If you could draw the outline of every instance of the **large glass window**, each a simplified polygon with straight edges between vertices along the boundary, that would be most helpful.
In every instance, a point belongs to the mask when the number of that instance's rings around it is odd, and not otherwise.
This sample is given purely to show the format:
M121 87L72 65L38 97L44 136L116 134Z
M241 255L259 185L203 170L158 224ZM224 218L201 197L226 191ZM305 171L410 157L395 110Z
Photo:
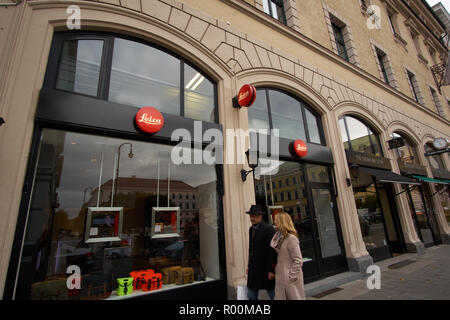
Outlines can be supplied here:
M433 170L434 169L441 170L445 170L445 168L440 154L436 154L438 155L433 155L425 157L428 159L429 163ZM426 144L425 144L424 148L426 153L431 152L435 152L436 150L433 146L431 142Z
M256 130L261 129L278 129L280 137L293 140L297 139L301 139L307 142L320 144L324 144L323 139L320 117L311 111L309 107L302 101L279 90L273 89L258 88L255 103L248 109L248 115L249 127Z
M380 249L383 249L388 246L387 240L388 241L383 222L383 211L380 205L379 196L376 189L374 180L372 176L360 170L359 178L352 182L354 196L356 204L361 231L367 250L374 252Z
M350 116L344 116L339 119L339 123L341 131L341 135L343 140L345 149L356 152L367 153L372 154L378 156L382 156L381 149L378 137L371 128L358 119Z
M70 39L64 40L66 36L62 35L62 52L57 77L56 88L98 97L110 101L136 107L153 106L162 112L202 121L217 122L216 115L216 91L215 84L203 73L191 66L184 60L163 50L145 43L128 39L99 34L94 36L101 40L75 39L72 34Z
M161 290L221 278L219 267L218 218L218 199L215 167L208 165L171 165L171 147L158 144L126 140L47 129L43 129L22 251L16 294L16 299L61 299L116 298L117 279L131 276L130 272L150 269L163 274ZM66 285L68 266L79 266L83 278L81 292L68 292ZM134 290L134 295L152 293L139 290ZM182 277L177 279L177 270L184 268ZM173 277L166 271L173 266ZM185 200L187 194L196 195L191 199Z
M395 132L391 134L391 139L403 138L404 144L404 146L398 148L394 148L394 151L398 159L404 162L419 165L421 164L417 155L416 148L411 140L407 137L399 133Z
M256 203L260 205L267 214L265 218L268 222L272 222L277 212L283 211L289 213L299 234L302 253L305 262L312 261L338 255L342 253L339 241L332 196L328 184L330 180L328 167L310 164L305 165L300 163L288 161L278 161L273 163L273 171L263 174L258 166L255 172L255 193ZM304 177L306 169L311 188L312 202L308 202L308 188ZM320 253L315 251L316 238L321 249ZM318 230L318 234L314 235L314 229ZM280 183L287 180L293 183ZM280 197L275 196L280 193Z
M180 60L162 51L139 42L116 38L114 42L114 51L111 70L111 78L109 92L109 100L115 102L138 107L147 106L153 106L164 112L176 115L180 115Z

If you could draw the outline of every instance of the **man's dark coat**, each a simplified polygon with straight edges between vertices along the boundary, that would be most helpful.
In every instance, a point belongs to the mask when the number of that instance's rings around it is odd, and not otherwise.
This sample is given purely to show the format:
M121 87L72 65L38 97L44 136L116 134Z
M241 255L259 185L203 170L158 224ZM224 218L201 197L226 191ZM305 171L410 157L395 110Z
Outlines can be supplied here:
M256 290L265 289L270 290L274 289L275 284L275 280L268 280L268 272L275 272L274 269L276 262L276 252L270 245L271 240L276 231L273 226L262 220L258 225L254 239L252 237L253 226L250 227L249 232L249 253L248 276L247 286L249 289Z

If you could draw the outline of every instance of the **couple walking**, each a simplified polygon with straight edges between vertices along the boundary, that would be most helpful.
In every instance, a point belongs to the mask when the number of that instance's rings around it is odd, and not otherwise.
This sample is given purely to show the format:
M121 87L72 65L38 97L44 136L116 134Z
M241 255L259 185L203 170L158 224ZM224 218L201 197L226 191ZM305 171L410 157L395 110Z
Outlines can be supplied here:
M252 205L248 212L252 225L249 230L249 261L247 271L248 276L247 283L247 294L249 300L257 300L259 290L266 289L271 299L280 300L305 300L302 267L303 263L298 236L290 216L284 212L276 214L274 223L277 230L270 225L263 221L263 213L259 205Z

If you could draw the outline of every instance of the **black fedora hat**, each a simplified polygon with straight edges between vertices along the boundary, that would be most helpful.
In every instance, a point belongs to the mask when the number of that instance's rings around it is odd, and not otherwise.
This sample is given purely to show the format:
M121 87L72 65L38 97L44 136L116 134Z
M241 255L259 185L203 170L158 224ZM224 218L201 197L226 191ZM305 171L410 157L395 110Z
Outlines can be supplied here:
M260 205L253 205L251 206L249 211L246 211L246 214L255 214L262 215L265 213L262 210Z

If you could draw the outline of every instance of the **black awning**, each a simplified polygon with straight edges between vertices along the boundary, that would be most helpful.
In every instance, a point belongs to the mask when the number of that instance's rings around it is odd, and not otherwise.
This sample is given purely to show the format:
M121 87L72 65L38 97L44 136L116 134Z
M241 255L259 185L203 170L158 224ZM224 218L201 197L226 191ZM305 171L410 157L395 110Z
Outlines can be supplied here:
M393 173L389 171L372 168L371 168L360 166L359 169L373 176L380 182L398 183L403 184L420 185L420 183L416 181L405 176Z

